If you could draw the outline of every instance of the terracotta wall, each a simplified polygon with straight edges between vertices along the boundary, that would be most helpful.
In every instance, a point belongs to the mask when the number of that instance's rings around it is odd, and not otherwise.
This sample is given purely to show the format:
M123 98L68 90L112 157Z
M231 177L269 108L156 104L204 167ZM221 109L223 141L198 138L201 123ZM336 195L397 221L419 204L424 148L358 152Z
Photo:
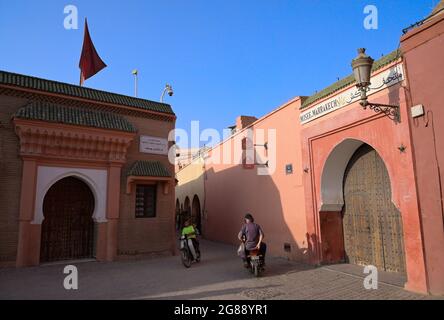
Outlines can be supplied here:
M170 131L174 129L174 122L169 122L125 116L138 130L137 136L127 151L127 162L122 168L120 206L120 214L118 232L118 252L122 257L155 253L170 253L174 251L175 243L174 238L175 204L175 195L174 184L170 185L168 194L164 195L161 182L158 184L157 193L157 216L154 218L135 218L135 187L130 194L125 194L126 184L126 173L133 163L137 160L152 160L160 161L171 173L174 177L174 165L170 163L167 156L161 155L148 154L139 152L139 141L140 135L144 135L167 138Z
M276 150L275 170L274 174L262 176L257 174L258 164L249 170L241 164L213 164L207 160L205 178L207 219L206 236L211 239L234 244L238 243L236 237L246 212L252 213L258 223L263 226L271 254L309 262L316 264L342 261L343 254L342 226L339 222L341 209L322 211L323 206L321 177L328 158L336 146L352 138L359 142L344 165L348 162L356 148L363 143L369 144L379 153L387 168L391 182L391 198L393 203L399 210L402 216L408 281L405 288L413 291L427 292L427 281L417 194L416 194L412 147L409 131L409 113L404 82L382 90L370 96L371 102L400 105L401 123L397 123L382 114L369 109L365 110L356 102L330 113L304 125L299 124L301 99L297 98L254 123L251 127L256 133L260 129L276 129L276 146L271 145L267 154L258 146L255 162L263 164L266 160L273 161L270 157ZM211 150L211 157L227 148L232 151L242 145L230 142L242 139L247 130L237 133ZM285 166L292 163L294 173L286 174ZM380 70L376 74L384 72L397 64L393 63ZM338 177L338 185L342 193L342 178ZM291 245L291 253L285 250L286 243ZM344 87L338 94L349 89ZM253 141L260 144L264 141Z
M0 95L0 265L14 265L17 251L19 223L18 218L20 203L21 180L22 174L22 161L18 154L18 138L14 131L13 125L11 121L11 117L26 101L26 99L17 98Z
M400 105L402 122L397 124L384 115L368 109L364 110L357 102L322 117L303 126L302 130L303 162L309 169L309 173L304 176L305 189L312 192L306 192L306 206L307 228L312 240L311 263L322 263L329 262L330 257L325 249L336 247L335 254L341 245L340 233L332 234L331 229L321 223L325 221L320 213L337 215L337 212L322 213L322 206L326 204L322 196L322 177L328 158L336 148L346 141L354 140L368 144L374 148L385 163L391 181L391 190L383 190L391 193L391 200L401 213L403 225L407 275L408 281L405 288L413 291L427 292L424 257L422 247L421 227L419 218L417 198L414 180L414 172L409 132L408 113L404 89L398 84L369 97L371 102ZM346 167L334 169L343 173ZM398 148L402 146L407 147L402 153ZM343 186L339 182L338 189ZM351 149L350 159L353 152Z
M204 210L205 201L204 176L205 167L203 157L198 157L175 174L178 181L176 188L176 198L179 202L179 205L184 206L185 200L188 196L190 203L191 208L192 206L194 197L197 196L199 200L201 208L201 216L202 230L204 237L206 232L205 228L205 224L206 216Z
M174 235L174 184L170 186L168 195L163 193L163 186L159 184L157 208L157 217L153 219L135 219L135 196L134 191L130 194L126 195L126 172L132 163L137 160L160 160L174 175L174 165L170 164L167 156L152 155L139 153L139 135L135 139L129 149L127 157L128 162L122 167L120 179L120 207L117 212L107 214L115 215L120 213L119 219L109 224L99 224L99 229L108 228L108 231L100 233L99 242L97 250L103 260L115 257L116 253L127 255L141 254L149 252L174 252L175 248ZM16 111L27 103L28 99L0 95L0 228L0 265L16 265L17 247L24 244L18 244L18 239L27 239L34 236L39 229L41 225L30 225L28 221L23 223L22 232L28 233L23 237L19 237L19 217L23 161L19 154L19 140L15 132L11 119ZM125 116L129 121L135 125L140 134L162 137L167 138L169 131L174 128L174 122L167 122L156 120ZM25 257L20 257L20 265L35 264L39 257ZM38 255L39 249L25 248L25 252L32 252ZM60 166L71 166L73 164L65 163ZM27 241L36 244L40 241ZM106 248L100 243L107 243ZM98 164L91 163L94 168ZM109 175L113 169L109 167ZM88 162L82 165L88 167ZM32 207L29 212L35 212ZM111 191L111 197L115 195ZM107 234L107 238L102 237Z
M237 236L243 222L243 217L247 212L252 214L263 229L270 254L300 260L305 260L307 254L306 225L304 210L304 193L302 181L303 168L301 162L300 132L298 125L298 109L300 105L300 99L296 98L258 121L251 126L255 133L260 129L264 129L265 138L261 141L256 137L255 143L262 144L267 140L270 148L266 153L262 146L256 147L256 162L261 164L269 161L271 167L275 167L275 171L270 175L259 175L257 170L264 167L256 164L253 169L246 169L241 163L235 164L212 164L207 161L206 168L207 177L205 181L207 218L205 233L207 238L234 244L238 243ZM234 148L241 149L241 139L245 134L245 130L235 134L227 140L212 150L211 155L221 152L227 147L234 156ZM276 129L276 143L274 144L268 129ZM286 174L286 164L293 165L293 174ZM284 249L286 244L290 244L291 252Z
M443 209L444 167L444 14L436 17L422 26L411 31L402 38L402 49L404 56L408 79L409 105L414 106L420 104L424 106L425 115L417 118L409 117L413 146L418 194L425 249L426 262L430 292L436 294L444 294L444 242Z

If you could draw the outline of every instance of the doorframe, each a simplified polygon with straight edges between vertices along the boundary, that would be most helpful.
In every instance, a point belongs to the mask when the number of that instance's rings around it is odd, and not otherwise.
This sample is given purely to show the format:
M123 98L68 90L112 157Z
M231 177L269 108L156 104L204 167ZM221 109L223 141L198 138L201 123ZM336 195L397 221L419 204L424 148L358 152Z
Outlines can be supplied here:
M59 183L66 179L70 179L77 180L76 183L82 184L81 188L86 188L88 193L87 197L89 198L88 201L93 206L91 211L89 211L88 216L90 220L88 227L92 229L91 231L92 233L89 237L88 241L92 241L88 247L88 252L90 252L90 256L78 257L70 257L65 259L61 259L49 261L42 261L42 250L44 234L44 222L48 217L48 212L46 212L46 216L41 223L41 245L40 260L41 264L53 263L59 261L67 260L68 261L83 260L87 259L91 260L95 258L96 248L96 237L95 233L97 232L95 226L96 222L94 219L94 212L96 211L96 207L97 199L92 188L90 184L83 179L75 175L67 175L55 181L48 189L44 195L42 201L42 207L44 207L44 204L47 199L49 191L53 188ZM59 210L55 211L59 213ZM54 215L54 212L51 213Z
M320 226L321 202L321 177L325 162L334 147L346 139L354 139L363 141L373 147L379 154L384 161L387 168L392 186L392 201L402 214L407 278L406 290L428 294L428 287L420 216L413 164L412 151L409 144L409 130L407 121L402 122L396 126L381 114L364 113L358 104L353 104L327 118L327 122L321 118L312 125L304 126L301 131L302 163L305 172L302 177L305 193L306 221L307 225L306 240L308 262L318 266L322 260L322 254ZM401 118L405 119L409 116L407 108L403 89L399 88ZM407 145L406 151L402 153L396 147L402 144Z
M379 158L378 160L374 159L376 161L380 162L383 167L382 170L385 170L386 177L388 180L389 195L393 194L392 182L385 162L377 150L370 145L366 143L362 143L354 152L350 158L344 170L342 187L343 191L344 204L341 210L342 222L344 227L344 223L343 221L344 217L345 201L345 191L347 174L347 170L351 169L352 160L355 160L355 163L361 159L362 154L358 157L356 157L357 152L365 146L368 152L372 152L372 158L374 154L374 156ZM403 228L404 224L402 214L399 209L395 204L392 197L390 197L389 204L392 208L392 210L396 210L396 214L399 220L401 229L402 229L400 234L402 246L403 259L402 274L406 274L406 268L405 245ZM385 255L384 248L385 250L383 235L385 234L381 232L381 228L380 219L379 213L375 213L377 214L378 226L374 226L378 228L377 234L380 236L382 255L382 261L386 261L385 260L388 256ZM346 260L345 243L345 231L343 226L344 240L344 260ZM383 262L385 272L394 272L385 270L385 268L388 266ZM375 217L369 216L370 220ZM384 192L388 192L387 189L384 189ZM378 163L375 161L375 165ZM377 171L376 174L380 174ZM322 180L321 182L321 188L322 186Z
M40 259L41 225L42 215L35 217L38 181L38 167L43 166L84 169L101 169L106 171L107 176L106 187L100 187L101 193L96 194L99 200L97 204L98 209L105 208L95 215L97 222L97 237L96 256L98 261L113 261L117 255L117 240L120 200L121 188L120 182L122 166L126 163L127 150L136 136L135 132L129 132L71 125L35 120L13 118L14 130L19 138L20 157L23 161L21 185L18 240L16 262L16 267L33 266L39 265ZM85 149L84 145L95 145L95 141L101 141L100 146L94 150ZM80 174L94 189L95 182L93 178Z
M61 167L43 166L38 166L37 173L36 196L34 212L34 218L30 224L41 224L44 219L43 210L43 201L49 189L57 182L67 177L75 177L87 184L94 196L94 210L92 215L94 222L99 223L107 222L106 213L107 194L108 174L107 169L89 169L81 168Z

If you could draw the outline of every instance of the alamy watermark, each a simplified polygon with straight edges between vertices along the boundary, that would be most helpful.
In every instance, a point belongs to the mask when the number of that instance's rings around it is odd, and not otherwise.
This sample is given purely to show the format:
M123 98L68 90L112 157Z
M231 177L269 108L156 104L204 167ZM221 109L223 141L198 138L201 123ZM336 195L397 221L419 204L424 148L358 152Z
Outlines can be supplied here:
M366 5L363 12L366 15L364 19L363 25L366 30L377 30L378 28L378 8L374 5Z
M364 280L363 284L365 289L370 290L377 290L378 288L378 268L372 265L369 265L364 267L364 274L368 274L369 275L364 278Z
M68 265L64 267L63 273L68 275L64 278L63 285L66 290L78 290L78 271L76 266L72 265Z
M204 156L206 164L223 165L241 165L255 167L258 175L272 175L276 169L276 156L277 152L276 147L277 133L277 129L272 128L264 129L259 128L257 129L248 128L238 133L232 134L231 129L224 129L221 137L219 131L212 128L208 128L200 131L199 121L191 121L191 129L190 133L184 129L178 128L171 131L167 140L180 144L181 148L187 149L191 146L196 146L214 144ZM174 144L168 151L169 161L173 164L175 163L177 151Z
M78 28L78 8L74 5L66 5L64 8L64 14L66 15L63 22L63 25L66 30L77 30Z

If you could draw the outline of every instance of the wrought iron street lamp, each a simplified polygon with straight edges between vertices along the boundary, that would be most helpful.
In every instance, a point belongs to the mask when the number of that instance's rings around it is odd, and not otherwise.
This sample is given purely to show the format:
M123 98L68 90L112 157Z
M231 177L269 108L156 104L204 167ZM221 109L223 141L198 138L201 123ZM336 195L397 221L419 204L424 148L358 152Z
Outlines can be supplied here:
M361 94L360 104L365 110L367 107L376 112L381 112L383 113L396 122L400 122L399 106L372 103L368 101L367 93L371 84L371 72L374 61L371 57L365 54L365 49L361 47L358 51L358 56L352 60L352 66L354 75L356 82L356 86L359 90Z

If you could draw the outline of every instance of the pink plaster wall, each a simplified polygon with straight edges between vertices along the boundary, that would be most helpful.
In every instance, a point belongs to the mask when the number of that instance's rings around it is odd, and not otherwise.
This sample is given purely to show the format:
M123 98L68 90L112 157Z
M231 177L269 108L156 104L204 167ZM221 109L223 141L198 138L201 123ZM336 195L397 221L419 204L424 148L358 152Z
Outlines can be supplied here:
M312 263L324 262L326 258L322 256L323 238L320 225L321 193L321 177L326 160L336 146L347 139L359 140L370 145L379 153L387 168L391 183L392 202L400 210L403 222L407 275L408 281L405 288L414 291L427 293L427 289L420 223L415 185L412 155L409 133L408 114L404 89L397 85L371 96L370 100L377 103L396 104L401 106L401 123L396 124L390 119L371 110L364 110L356 103L340 109L310 123L302 128L303 161L310 169L310 174L305 175L305 189L313 191L306 193L306 202L307 228L310 235L314 240L311 259ZM407 148L403 153L397 148L403 145Z
M304 192L302 182L302 173L300 139L300 132L298 126L298 109L300 105L300 99L296 98L252 125L253 129L276 129L276 169L273 175L261 176L257 174L257 167L253 169L246 169L240 164L206 164L206 178L205 183L207 219L205 223L205 234L207 238L234 244L238 243L237 236L243 222L243 217L247 212L251 213L263 228L265 235L265 240L272 255L305 260L307 244L305 236L306 226L304 211ZM263 164L270 156L273 147L270 145L267 156L264 152L264 147L256 147L258 154L256 161ZM229 147L227 141L212 150L212 154ZM285 164L293 164L293 174L286 175ZM239 132L231 140L240 140L245 132ZM291 253L284 250L284 243L291 243ZM230 146L233 154L234 146ZM236 148L242 148L240 144Z
M435 18L429 22L405 35L402 39L402 46L408 79L409 97L411 107L422 103L426 115L415 119L409 117L410 122L416 173L416 180L419 198L419 202L424 241L426 263L430 292L434 294L444 294L444 241L443 218L444 146L444 14Z
M342 108L301 126L299 120L301 100L297 98L268 115L255 122L251 127L256 131L260 129L276 129L276 172L269 176L258 176L256 169L246 169L241 165L207 164L205 185L207 217L206 226L206 236L211 239L234 244L245 213L250 212L263 227L271 254L309 262L314 264L340 261L343 245L340 232L332 231L330 227L321 228L321 176L326 161L334 148L346 139L355 139L367 143L377 150L385 163L391 180L392 200L401 212L403 221L407 276L406 289L419 292L427 292L427 283L420 221L415 183L412 147L410 139L407 102L403 83L383 90L370 96L372 102L401 105L401 123L396 123L383 115L370 110L363 110L358 102ZM231 148L226 141L215 147L212 152L221 152L225 148ZM262 163L267 158L259 147L256 161ZM286 175L285 164L293 164L293 174ZM334 220L323 217L324 222L328 220L335 229L340 230L339 225ZM284 249L285 242L292 244L292 252L288 253ZM246 131L242 131L230 139L239 140ZM406 149L403 153L398 149L402 144ZM377 72L383 72L388 66Z
M205 190L207 218L205 222L206 236L210 239L234 244L238 242L236 237L242 223L243 216L248 212L253 214L257 222L263 226L271 254L309 262L314 264L336 262L342 260L343 238L338 220L340 212L321 212L321 179L326 161L336 146L348 139L355 139L371 145L383 159L390 177L392 201L402 214L407 278L406 289L423 293L444 294L444 242L442 200L442 185L444 161L444 110L443 106L444 92L444 14L412 31L402 38L402 49L404 56L401 60L383 68L377 74L398 63L403 63L407 80L369 96L371 102L400 106L401 122L396 123L384 115L369 109L365 110L356 102L303 125L299 122L301 100L296 98L251 125L252 129L277 129L276 172L268 176L258 176L256 169L247 169L240 164L206 164ZM424 104L426 117L412 120L410 107L417 104ZM225 141L211 151L220 153L225 148L234 149ZM293 174L285 175L285 164L293 164ZM241 130L230 139L240 140L246 132ZM265 154L260 154L255 161L263 162L268 158ZM292 244L291 254L284 250L284 243Z

